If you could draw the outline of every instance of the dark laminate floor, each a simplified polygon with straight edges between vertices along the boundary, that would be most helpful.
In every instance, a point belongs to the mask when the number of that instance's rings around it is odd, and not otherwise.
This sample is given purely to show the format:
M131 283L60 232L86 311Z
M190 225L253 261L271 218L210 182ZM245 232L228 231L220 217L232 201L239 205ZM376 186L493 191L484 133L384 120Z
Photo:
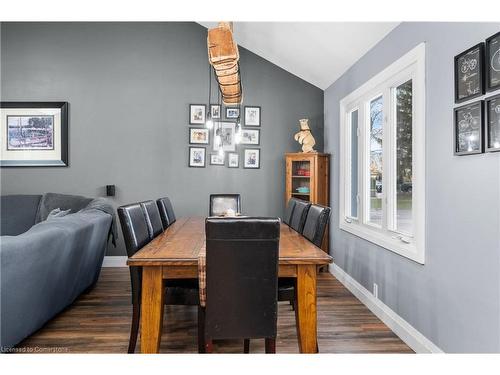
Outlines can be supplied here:
M48 353L58 347L62 352L79 353L127 353L131 314L129 273L127 268L104 268L97 286L88 293L83 295L72 305L47 324L40 330L22 342L19 347L37 347L37 351ZM318 342L321 353L406 353L413 351L405 344L347 290L344 286L328 273L320 273L318 283ZM167 306L165 310L164 331L161 344L161 353L195 353L197 349L197 307ZM277 348L277 353L297 353L298 349L293 310L287 303L280 303L279 310ZM238 341L215 342L214 352L241 353L243 349L243 343ZM250 352L264 353L264 340L252 340ZM137 351L141 348L138 342Z

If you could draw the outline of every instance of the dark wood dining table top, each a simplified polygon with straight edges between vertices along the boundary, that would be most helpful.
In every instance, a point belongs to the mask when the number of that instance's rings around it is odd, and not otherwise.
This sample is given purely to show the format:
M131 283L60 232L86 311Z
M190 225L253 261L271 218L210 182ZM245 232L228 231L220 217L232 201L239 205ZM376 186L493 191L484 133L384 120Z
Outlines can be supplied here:
M205 249L205 217L185 217L178 219L161 234L127 260L129 266L187 265L197 265L200 252ZM280 230L279 264L309 264L324 265L333 262L332 257L313 244L300 234L285 224L281 223Z

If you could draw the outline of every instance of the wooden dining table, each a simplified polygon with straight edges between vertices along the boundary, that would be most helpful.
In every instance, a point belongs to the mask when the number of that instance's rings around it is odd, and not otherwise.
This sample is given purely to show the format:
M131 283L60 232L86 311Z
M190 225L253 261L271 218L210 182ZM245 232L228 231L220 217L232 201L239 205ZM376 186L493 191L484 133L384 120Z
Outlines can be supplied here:
M128 259L128 266L142 266L141 335L141 353L158 353L161 339L163 319L165 290L164 279L175 279L198 278L198 262L200 251L205 251L205 217L187 217L179 219L134 255ZM319 267L332 262L332 257L285 224L281 224L280 233L279 256L279 277L289 277L297 279L296 287L297 309L296 313L298 342L300 353L318 353L317 336L317 272Z

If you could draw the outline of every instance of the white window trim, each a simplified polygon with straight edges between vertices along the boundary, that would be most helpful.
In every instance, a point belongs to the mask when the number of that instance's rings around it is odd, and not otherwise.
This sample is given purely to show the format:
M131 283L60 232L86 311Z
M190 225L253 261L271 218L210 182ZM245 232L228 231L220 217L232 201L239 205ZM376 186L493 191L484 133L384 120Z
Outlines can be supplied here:
M425 110L425 43L421 43L416 47L340 101L340 196L339 207L340 211L339 228L421 264L425 264ZM359 106L360 101L367 101L371 96L376 97L378 87L385 100L392 100L390 90L382 88L391 85L408 76L409 71L411 75L413 92L412 165L412 185L413 197L412 210L414 229L413 235L408 243L409 238L394 232L383 231L372 225L363 224L363 220L357 220L347 217L347 211L350 207L350 187L346 185L351 182L350 169L350 113ZM366 134L362 131L358 131L358 144L366 147L358 147L358 163L367 161ZM363 168L358 166L358 186L363 186L367 183ZM361 219L365 213L364 200L358 199L357 216ZM385 175L383 181L383 200L387 197L387 193L393 191L393 186L387 185ZM392 148L384 147L384 171L395 166L385 165L386 156ZM384 113L384 133L388 127L385 126L391 119L392 114ZM358 110L358 124L365 124L365 117ZM384 142L388 139L394 143L392 130L387 139L384 135ZM393 203L383 206L393 210ZM358 193L359 198L365 192L362 188Z

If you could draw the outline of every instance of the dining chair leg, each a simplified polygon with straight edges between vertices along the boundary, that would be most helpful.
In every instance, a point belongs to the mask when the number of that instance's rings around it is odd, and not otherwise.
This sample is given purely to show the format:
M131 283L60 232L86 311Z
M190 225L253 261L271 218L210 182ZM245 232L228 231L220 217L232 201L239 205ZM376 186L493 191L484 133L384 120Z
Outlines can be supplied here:
M244 353L247 354L249 353L250 345L250 339L244 339Z
M213 343L211 339L207 339L209 340L205 340L205 353L207 353L209 354L213 352Z
M265 353L268 354L275 354L276 352L276 339L274 338L266 338L265 341Z
M130 336L129 340L128 353L130 354L135 352L136 345L138 334L140 319L140 306L137 302L136 304L133 304L133 308L132 321Z
M198 352L200 353L204 353L206 352L205 343L204 333L205 329L205 312L204 307L200 306L198 306Z

